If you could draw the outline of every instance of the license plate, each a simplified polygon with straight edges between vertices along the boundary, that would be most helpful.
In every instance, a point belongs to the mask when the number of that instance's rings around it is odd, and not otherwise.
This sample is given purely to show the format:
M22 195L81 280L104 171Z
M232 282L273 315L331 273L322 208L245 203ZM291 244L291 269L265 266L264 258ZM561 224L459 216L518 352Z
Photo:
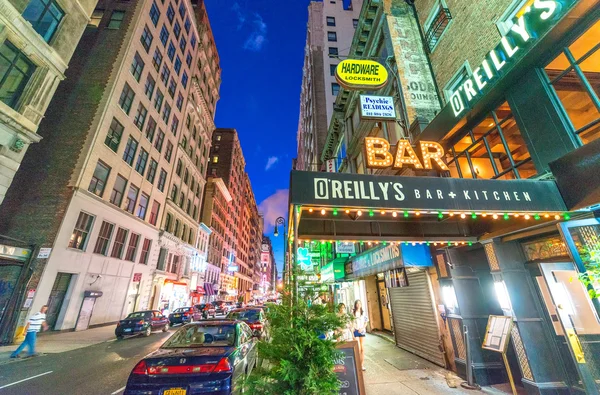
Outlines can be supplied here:
M186 389L182 388L173 388L165 390L164 389L163 395L186 395Z
M179 314L175 314L174 317L178 318L182 315Z
M130 328L126 329L124 329L124 332L130 332L133 330Z

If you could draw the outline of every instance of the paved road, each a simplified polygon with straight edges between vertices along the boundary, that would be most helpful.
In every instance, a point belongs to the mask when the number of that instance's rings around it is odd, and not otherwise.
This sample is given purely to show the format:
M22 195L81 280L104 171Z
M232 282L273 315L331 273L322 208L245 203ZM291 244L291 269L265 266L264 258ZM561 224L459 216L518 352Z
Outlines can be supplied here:
M26 358L0 366L0 394L51 394L64 395L68 394L105 395L122 393L128 376L135 365L142 357L159 347L178 327L166 333L156 332L148 337L134 337L117 341L112 341L58 354L50 354L32 358Z

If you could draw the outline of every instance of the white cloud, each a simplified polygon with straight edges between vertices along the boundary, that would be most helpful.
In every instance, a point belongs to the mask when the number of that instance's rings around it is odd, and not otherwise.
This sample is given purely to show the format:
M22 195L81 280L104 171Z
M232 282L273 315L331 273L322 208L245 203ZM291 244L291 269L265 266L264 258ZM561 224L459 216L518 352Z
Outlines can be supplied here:
M275 222L278 217L282 217L287 218L288 210L288 206L289 198L288 200L289 189L284 189L282 190L278 190L273 194L268 197L259 204L259 210L264 216L264 222L265 228L264 233L270 233L274 230ZM284 230L280 228L279 231L281 234Z
M259 14L255 13L253 16L252 26L253 24L253 31L244 43L243 48L247 50L257 52L261 50L266 42L267 26L264 22L262 18Z
M267 171L274 165L278 162L279 158L274 156L273 157L269 157L266 164L265 169L265 171Z
M242 11L240 6L236 1L231 8L235 13L237 17L238 21L237 31L238 30L240 30L243 26L246 20L246 17Z

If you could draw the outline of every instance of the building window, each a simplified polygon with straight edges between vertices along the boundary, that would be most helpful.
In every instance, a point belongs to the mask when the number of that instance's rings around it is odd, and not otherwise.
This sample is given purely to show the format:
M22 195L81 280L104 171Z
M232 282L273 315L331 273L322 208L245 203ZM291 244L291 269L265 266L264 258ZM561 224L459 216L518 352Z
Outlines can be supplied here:
M173 145L170 140L167 143L166 153L165 151L165 156L164 156L168 163L170 163L172 155L173 147Z
M122 124L118 122L116 118L113 118L106 137L105 139L105 143L109 148L115 152L117 152L123 132L124 128Z
M173 61L174 55L175 57L175 52L176 50L172 41L169 44L167 52L167 54L170 60Z
M163 131L159 128L159 132L157 136L157 140L155 142L154 146L156 150L160 153L161 153L165 135Z
M196 40L197 40L195 35L193 33L190 40L190 43L193 49L195 49L196 44Z
M180 93L178 93L178 96L176 101L176 105L179 111L183 110L182 109L183 101L184 99L182 94Z
M171 4L168 6L167 13L167 18L172 25L174 17L175 16L175 12Z
M473 128L460 130L451 139L456 142L448 152L446 160L452 177L483 179L523 179L530 178L536 175L537 171L532 161L525 141L522 136L508 103L504 102Z
M155 2L154 2L151 7L150 14L150 18L155 27L157 26L160 16L160 12Z
M189 33L191 25L191 23L189 17L186 17L184 25L184 28L187 33Z
M120 175L117 175L110 198L110 203L111 203L119 207L121 205L125 188L127 183L126 179Z
M101 22L102 19L105 11L102 9L95 9L93 12L89 22L88 21L88 26L91 26L98 27Z
M330 76L335 76L335 75L337 64L335 65L330 65Z
M145 237L142 247L139 262L141 264L148 264L148 260L149 254L151 247L151 240L146 238Z
M171 98L174 98L175 92L176 94L177 85L174 78L171 78L169 84L168 89L168 93Z
M113 246L111 253L111 257L121 259L123 253L124 247L128 232L127 230L122 228L118 228Z
M175 222L173 233L176 237L177 236L179 235L180 223L178 219L176 219Z
M167 85L170 75L170 71L167 65L168 64L164 64L162 69L160 77L165 86Z
M192 60L192 56L190 52L188 51L187 55L186 56L186 64L189 66L187 67L191 67Z
M137 140L136 140L130 136L127 143L124 151L123 160L131 166L133 165L133 159L134 159L138 144Z
M145 93L145 94L149 100L151 100L155 87L156 82L155 81L153 77L149 74L148 74L144 89Z
M178 135L177 134L177 131L179 123L179 121L178 119L174 114L173 119L171 125L171 131L174 136Z
M329 53L330 57L333 56L337 56L338 54L338 48L336 47L329 47Z
M218 134L217 136L216 134L216 139L217 141L221 141L222 135Z
M114 10L111 15L109 22L107 26L108 29L119 29L124 19L125 11L119 10Z
M179 46L182 53L185 53L185 48L187 44L187 42L184 36L183 35L179 41Z
M148 27L149 26L145 26L142 35L140 39L142 45L148 54L151 44L152 44L153 36L150 31Z
M182 169L183 168L182 164L182 160L180 159L178 159L176 169L176 174L180 177L181 177Z
M155 200L154 199L153 204L150 214L149 220L150 224L155 225L156 225L158 219L160 208L160 203Z
M90 231L95 217L91 215L84 212L80 212L76 223L70 239L68 247L80 250L85 250Z
M158 189L162 192L164 192L164 187L166 182L167 172L163 169L161 167L161 171L159 177L158 186L157 184Z
M101 161L98 161L94 172L91 179L88 189L88 191L100 197L102 197L105 188L106 182L110 173L111 168L105 164Z
M449 102L451 97L453 93L459 89L466 80L472 76L472 71L467 60L458 71L454 75L446 85L443 90L446 102Z
M212 159L213 164L214 163L218 163L219 157L216 155L214 155Z
M147 114L147 109L141 104L143 103L139 103L137 111L135 116L134 117L134 123L140 131L142 131L144 126Z
M337 83L331 83L331 87L332 95L337 96L338 93L340 89L340 85Z
M135 80L139 82L142 75L142 71L144 70L144 62L140 56L140 54L136 51L134 56L133 58L133 62L131 62L131 70L130 68L131 73L135 79Z
M135 167L136 171L142 175L144 174L146 165L147 163L148 156L148 152L143 149L141 149Z
M131 233L128 244L127 249L127 251L125 255L125 260L133 262L135 262L135 258L140 238L140 234Z
M154 120L152 116L150 116L148 122L146 129L145 136L152 144L157 125L156 121Z
M183 1L182 1L179 6L179 12L180 16L182 19L183 21L185 14L185 6Z
M443 33L445 32L452 18L451 14L444 0L439 0L432 9L424 25L425 39L429 52L432 52L441 38Z
M184 172L184 176L183 180L186 185L188 185L189 179L189 170L186 168Z
M336 24L335 17L328 17L330 16L326 17L326 22L327 26L336 26Z
M166 123L164 124L168 124L171 112L171 106L167 103L166 102L163 111L162 120Z
M156 48L153 56L152 63L156 71L157 72L158 72L162 63L163 57L160 51Z
M172 221L172 216L171 214L167 214L165 221L164 230L169 231L170 233Z
M187 71L186 73L184 70L182 77L182 84L184 87L185 88L187 87L188 79Z
M178 194L178 190L177 185L173 185L170 198L174 202L176 202L177 194Z
M150 165L147 173L146 178L152 185L154 182L158 165L158 162L153 159L151 159Z
M179 38L181 33L181 29L180 25L178 21L176 21L174 26L173 27L174 34L177 39Z
M327 33L328 41L331 42L337 42L337 36L336 32L329 32Z
M174 68L175 70L177 75L179 75L181 70L182 63L180 57L178 56L177 55L175 59Z
M129 188L127 197L126 202L126 211L130 212L132 214L134 213L135 205L136 203L139 190L137 187L132 184L131 184Z
M131 87L126 83L125 83L124 87L120 96L119 103L120 106L127 115L129 114L135 95L135 93Z
M0 100L10 107L15 109L24 90L35 69L35 65L9 41L5 41L0 48Z
M164 96L160 90L158 88L155 96L154 107L157 111L160 114L164 97Z
M599 65L600 49L598 42L600 35L600 20L590 28L568 46L553 60L544 68L553 89L556 94L556 99L562 106L563 111L570 123L572 133L581 144L586 144L600 137L600 69Z
M353 19L353 26L355 30L358 26L359 20L357 19Z
M22 15L26 21L30 22L35 31L43 37L46 42L50 41L65 14L55 0L31 0Z
M106 256L108 252L108 249L114 228L114 225L105 221L103 221L101 226L94 250L94 253L99 254Z
M169 37L169 33L165 25L163 23L159 37L160 40L164 48L165 47L166 47Z

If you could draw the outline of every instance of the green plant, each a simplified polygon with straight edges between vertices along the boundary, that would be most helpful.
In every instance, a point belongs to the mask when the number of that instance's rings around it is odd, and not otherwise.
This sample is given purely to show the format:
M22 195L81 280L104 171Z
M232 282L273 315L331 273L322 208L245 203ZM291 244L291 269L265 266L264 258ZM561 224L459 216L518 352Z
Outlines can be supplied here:
M344 325L348 317L336 315L332 305L312 304L311 300L318 294L308 286L293 302L289 288L284 291L283 304L270 306L267 314L270 324L271 341L260 341L259 346L259 357L265 361L262 365L254 370L247 383L250 393L278 395L311 395L332 394L339 390L339 381L333 370L334 362L340 353L336 349L334 339L321 339L320 335L331 334Z
M579 277L580 281L587 287L588 293L592 299L600 297L600 243L595 243L597 244L589 246L587 245L583 246L579 249L579 253L584 265L586 272L580 274Z

